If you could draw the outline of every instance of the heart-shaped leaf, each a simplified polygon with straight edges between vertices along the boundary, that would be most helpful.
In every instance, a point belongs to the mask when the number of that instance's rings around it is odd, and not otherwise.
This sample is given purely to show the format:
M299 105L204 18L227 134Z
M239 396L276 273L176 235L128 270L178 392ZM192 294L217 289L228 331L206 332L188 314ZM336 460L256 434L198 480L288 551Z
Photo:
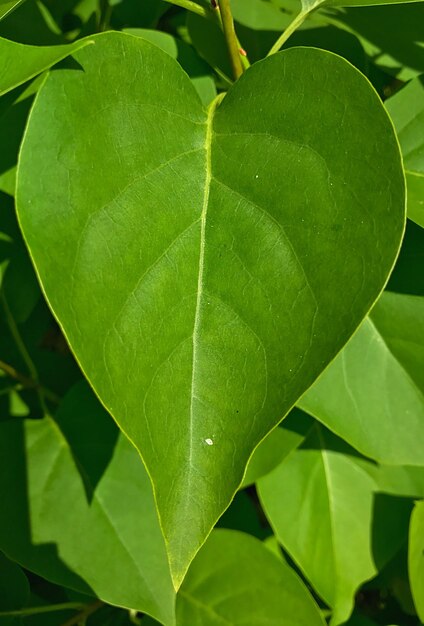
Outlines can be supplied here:
M193 556L233 497L253 449L282 418L347 340L381 291L396 257L404 226L404 182L398 145L386 111L365 78L340 57L313 49L292 49L254 65L231 89L220 104L218 100L205 112L190 80L173 59L143 39L108 32L74 55L82 70L54 71L42 87L32 110L20 156L17 199L21 225L49 302L80 364L105 406L141 453L152 481L175 585L179 585Z

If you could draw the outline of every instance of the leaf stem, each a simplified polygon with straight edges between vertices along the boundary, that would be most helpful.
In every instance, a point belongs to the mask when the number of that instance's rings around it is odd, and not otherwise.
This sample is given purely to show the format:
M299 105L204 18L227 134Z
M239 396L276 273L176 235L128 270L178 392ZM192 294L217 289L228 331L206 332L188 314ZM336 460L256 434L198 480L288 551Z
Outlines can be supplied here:
M0 612L0 617L22 617L52 612L57 611L77 609L81 609L86 606L79 602L70 602L66 603L43 606L33 607L29 607L17 610L5 611Z
M212 9L209 9L196 3L191 0L164 0L167 2L174 5L178 6L194 13L198 15L209 19L214 18Z
M37 390L39 388L47 399L56 404L60 402L60 397L55 394L54 392L43 386L38 383L34 380L17 371L14 367L5 362L0 359L0 369L4 372L10 377L20 382L22 386L29 389L33 389Z
M64 626L75 626L80 623L85 623L86 618L88 617L99 609L104 606L104 602L99 600L87 605L78 613L68 620L61 625Z
M293 20L279 37L270 50L267 56L269 56L279 51L296 29L299 28L308 16L311 11L301 11Z
M240 46L237 39L234 27L234 23L230 4L230 0L218 0L222 23L223 30L227 45L231 65L235 81L244 73L244 67L241 59L240 50Z
M20 333L17 325L9 307L7 300L3 291L0 294L1 305L2 304L5 315L6 321L17 348L28 370L30 377L35 383L33 386L37 393L43 414L46 415L49 413L45 403L44 393L40 384L37 370L33 361L25 345Z

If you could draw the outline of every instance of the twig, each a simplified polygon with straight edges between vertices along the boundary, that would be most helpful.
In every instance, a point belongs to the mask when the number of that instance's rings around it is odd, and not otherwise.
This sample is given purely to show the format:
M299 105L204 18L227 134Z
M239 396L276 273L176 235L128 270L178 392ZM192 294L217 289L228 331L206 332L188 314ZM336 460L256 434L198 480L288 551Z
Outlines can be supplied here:
M87 605L78 613L68 620L61 625L64 626L77 626L81 622L83 624L87 617L88 617L99 609L104 606L104 602L97 600L97 601Z
M237 39L234 27L234 23L230 5L230 0L218 0L224 34L226 41L231 65L235 81L244 73L244 67L241 59L240 50L240 46Z
M23 387L36 390L38 389L41 390L45 398L56 404L60 402L60 397L53 392L49 389L41 385L36 381L30 378L19 372L12 366L5 362L0 359L0 369L4 372L10 377L20 382Z
M302 10L293 20L288 26L277 40L270 50L267 56L269 56L279 51L284 44L295 31L305 20L311 11L303 12Z
M34 615L39 614L65 610L80 609L84 607L85 605L78 602L70 602L66 603L50 605L35 607L29 607L17 610L6 611L0 612L0 617L21 617Z

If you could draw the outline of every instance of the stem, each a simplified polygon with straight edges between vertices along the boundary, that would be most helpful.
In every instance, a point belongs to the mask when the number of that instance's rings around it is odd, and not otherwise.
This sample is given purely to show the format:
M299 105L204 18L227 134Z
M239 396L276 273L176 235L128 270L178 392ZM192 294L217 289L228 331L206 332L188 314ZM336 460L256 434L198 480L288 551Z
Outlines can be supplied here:
M164 0L167 2L174 5L178 6L194 13L202 17L209 18L209 19L213 18L213 11L196 3L191 0Z
M18 610L15 610L0 612L0 617L29 616L39 614L65 610L80 609L86 605L76 602L69 602L65 603L45 606L37 607L30 607Z
M226 41L231 64L235 81L244 73L244 68L241 59L239 46L234 27L234 23L231 11L230 0L218 0L222 22L223 30Z
M48 413L42 388L39 382L38 373L36 368L20 334L18 327L14 319L5 296L4 292L1 292L0 298L4 311L7 324L18 349L27 368L31 378L35 384L33 386L37 393L43 414L47 415Z
M87 617L88 617L99 609L104 606L104 603L99 600L95 602L85 606L85 608L61 625L64 626L75 626L82 622L83 624Z
M109 29L109 21L111 16L112 10L112 6L110 5L109 0L100 0L100 13L98 29L99 32L103 32Z
M278 39L272 47L269 52L267 56L269 56L279 51L289 38L295 31L299 27L300 27L305 20L309 16L309 11L303 12L302 10L293 20Z
M47 399L56 404L60 402L60 398L52 391L40 385L34 380L17 371L14 367L1 360L0 361L0 369L4 372L10 377L20 382L23 387L30 389L40 389L43 393L46 398Z

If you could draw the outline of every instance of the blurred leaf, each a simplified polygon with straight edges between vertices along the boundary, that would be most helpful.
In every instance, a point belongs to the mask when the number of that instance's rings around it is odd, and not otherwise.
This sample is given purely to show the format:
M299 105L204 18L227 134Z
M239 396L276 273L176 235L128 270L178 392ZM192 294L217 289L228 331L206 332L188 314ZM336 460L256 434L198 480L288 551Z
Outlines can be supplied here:
M12 611L22 609L28 602L30 591L28 581L21 568L15 563L10 560L0 551L0 626L15 626L21 623L20 619L11 617L1 616L2 612Z
M9 14L25 1L26 0L0 0L0 20L4 19Z
M424 19L424 2L405 3L399 4L394 4L383 6L373 6L363 7L359 10L355 8L339 10L335 16L338 22L359 38L372 62L381 67L386 71L401 80L409 80L424 72L424 33L422 26Z
M274 626L288 625L299 626L325 626L325 622L320 615L318 608L309 592L291 568L273 554L256 539L240 532L224 530L216 530L211 535L191 566L177 597L177 626L218 626L224 624L240 625L247 624Z

